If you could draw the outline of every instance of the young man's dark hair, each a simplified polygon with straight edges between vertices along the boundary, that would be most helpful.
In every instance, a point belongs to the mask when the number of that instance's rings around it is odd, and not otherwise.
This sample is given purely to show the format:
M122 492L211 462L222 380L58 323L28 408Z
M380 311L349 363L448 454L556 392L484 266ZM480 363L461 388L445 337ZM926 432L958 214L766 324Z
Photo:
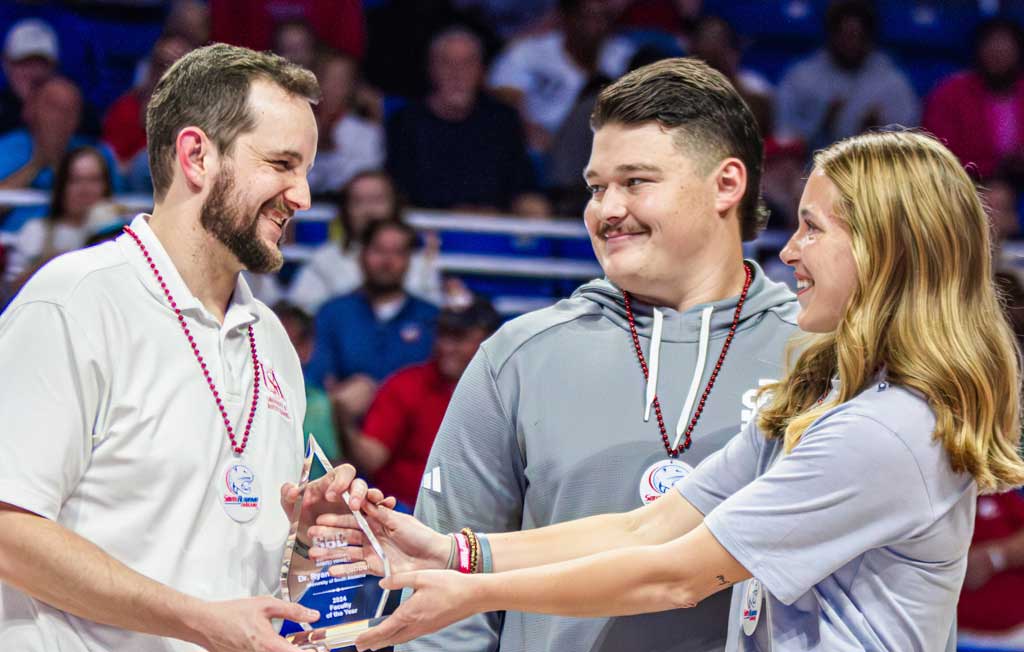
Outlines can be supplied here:
M373 221L367 226L360 239L360 243L364 250L372 245L378 234L387 230L397 230L407 236L408 249L410 252L417 248L418 240L418 235L413 227L406 223L398 220L385 219Z
M264 79L279 86L290 94L303 97L315 104L320 95L319 86L313 73L276 55L218 44L197 49L174 63L156 85L146 113L146 126L149 160L156 202L161 201L169 188L173 177L173 162L177 133L186 126L198 126L213 141L222 155L229 155L235 138L255 128L256 118L249 109L248 97L251 84L255 79Z
M747 172L747 188L738 210L742 240L753 240L766 224L768 215L759 194L763 163L763 142L755 119L748 106L724 76L700 60L689 58L673 58L662 60L634 70L603 90L600 94L591 117L591 126L595 131L607 124L638 125L655 121L664 129L673 131L675 144L681 152L693 157L704 175L726 157L734 157L743 162Z

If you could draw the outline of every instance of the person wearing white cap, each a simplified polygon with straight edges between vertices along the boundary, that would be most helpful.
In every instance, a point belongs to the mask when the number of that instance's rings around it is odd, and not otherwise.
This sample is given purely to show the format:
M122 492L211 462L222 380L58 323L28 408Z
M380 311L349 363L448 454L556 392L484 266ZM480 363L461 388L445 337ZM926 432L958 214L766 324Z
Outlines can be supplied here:
M15 23L8 32L4 41L2 65L9 87L0 96L0 133L25 126L21 116L23 105L31 93L56 73L59 56L58 36L49 24L39 19L30 18Z

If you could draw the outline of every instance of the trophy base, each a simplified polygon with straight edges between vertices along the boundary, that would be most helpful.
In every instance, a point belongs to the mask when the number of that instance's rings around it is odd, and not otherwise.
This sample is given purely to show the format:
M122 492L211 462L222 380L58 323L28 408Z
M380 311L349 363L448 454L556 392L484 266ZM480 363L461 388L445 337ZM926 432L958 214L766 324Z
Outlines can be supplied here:
M318 652L328 652L345 648L352 646L359 634L380 623L386 618L381 617L363 620L294 633L283 637L289 642L304 650L314 650Z

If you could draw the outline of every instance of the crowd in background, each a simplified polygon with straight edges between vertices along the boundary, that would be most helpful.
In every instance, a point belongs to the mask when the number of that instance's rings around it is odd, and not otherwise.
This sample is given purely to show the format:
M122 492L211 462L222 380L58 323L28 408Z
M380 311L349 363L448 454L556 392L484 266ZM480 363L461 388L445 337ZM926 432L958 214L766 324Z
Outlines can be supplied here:
M16 207L1 214L0 301L9 300L40 266L56 255L116 236L125 218L117 193L152 191L146 147L145 107L162 73L186 52L214 40L271 50L316 72L323 94L314 111L319 129L318 155L308 178L313 197L339 207L330 237L287 282L252 278L257 294L275 306L306 368L308 424L332 459L349 460L409 509L415 500L427 454L455 384L479 345L502 321L485 298L472 296L458 279L441 274L436 237L415 232L402 217L407 207L505 214L541 219L578 218L589 194L580 174L590 154L589 112L602 85L636 67L668 56L690 55L702 58L733 81L756 115L767 148L763 188L774 228L791 229L810 154L837 139L889 125L920 126L940 137L972 172L988 205L998 245L1020 234L1018 193L1024 185L1024 32L1017 21L989 7L960 70L948 71L923 88L880 43L879 14L870 2L838 0L827 6L819 49L788 60L774 80L743 54L749 39L699 0L375 0L181 0L141 4L139 33L150 35L144 57L123 62L130 84L99 94L68 73L68 53L80 45L62 41L47 16L32 16L35 4L17 5L10 25L2 25L4 90L0 93L0 190L31 188L51 193L47 207ZM1024 603L1013 599L1024 587L1024 508L1019 494L982 499L960 616L960 624L983 633L1024 624ZM1024 291L1016 269L1006 260L997 272L1018 337L1024 336ZM92 18L122 19L125 7L103 1L80 3Z

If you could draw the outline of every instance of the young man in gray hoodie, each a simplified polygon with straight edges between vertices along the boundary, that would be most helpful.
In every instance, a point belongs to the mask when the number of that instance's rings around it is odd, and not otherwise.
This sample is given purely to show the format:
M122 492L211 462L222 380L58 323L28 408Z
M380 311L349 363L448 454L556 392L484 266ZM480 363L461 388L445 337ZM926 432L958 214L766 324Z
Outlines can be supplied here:
M416 507L416 517L440 531L498 532L531 528L601 513L631 510L661 495L707 456L721 447L752 418L756 388L781 374L786 343L795 330L796 300L786 287L768 280L756 263L742 260L742 241L755 238L766 222L759 195L763 145L751 112L725 78L696 59L665 60L629 73L601 93L592 118L594 148L584 176L593 196L585 211L585 221L606 278L585 284L567 300L511 321L484 343L460 381L430 455ZM401 650L466 652L613 651L625 650L707 652L725 649L730 595L723 591L690 610L618 618L576 619L508 612L477 616L405 645Z

